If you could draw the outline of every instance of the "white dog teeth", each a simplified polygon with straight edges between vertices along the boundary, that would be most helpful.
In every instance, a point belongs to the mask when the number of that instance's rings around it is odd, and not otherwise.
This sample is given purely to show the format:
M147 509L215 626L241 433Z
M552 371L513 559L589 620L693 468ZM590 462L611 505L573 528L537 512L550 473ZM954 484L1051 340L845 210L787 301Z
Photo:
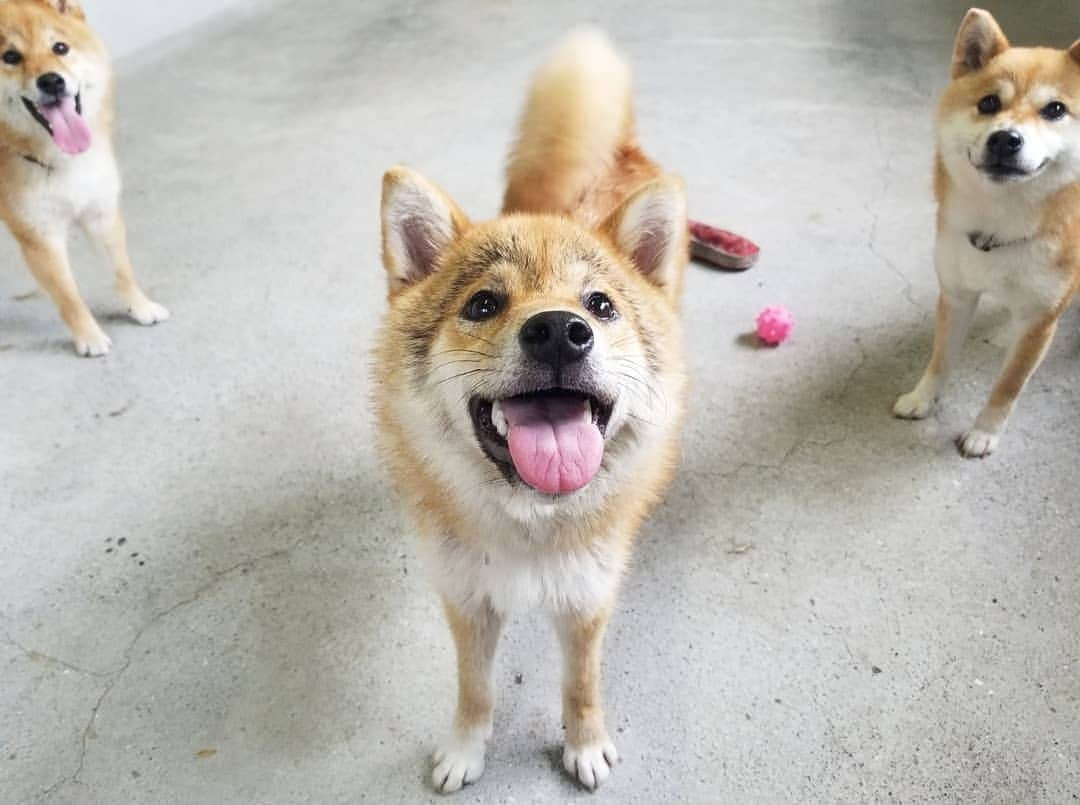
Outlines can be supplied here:
M586 398L584 408L584 418L587 423L593 423L593 412L591 400L587 399Z
M492 406L491 419L494 426L497 432L501 437L506 438L508 431L508 424L499 402L495 401Z

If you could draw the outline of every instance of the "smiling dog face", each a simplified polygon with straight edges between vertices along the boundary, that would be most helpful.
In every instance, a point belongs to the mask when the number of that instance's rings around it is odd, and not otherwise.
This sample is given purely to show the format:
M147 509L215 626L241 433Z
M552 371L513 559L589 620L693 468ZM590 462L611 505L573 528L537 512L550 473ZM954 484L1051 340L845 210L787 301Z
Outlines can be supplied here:
M87 26L81 7L69 0L4 0L0 5L0 124L26 147L50 143L65 154L74 155L87 150L92 143L92 124L102 108L109 81L108 61L102 44Z
M398 168L384 179L383 210L384 260L391 290L391 311L379 351L384 426L398 437L387 453L407 452L418 470L438 473L441 484L457 485L477 499L491 497L525 518L570 504L585 512L599 504L608 488L646 461L653 441L678 421L683 378L675 306L686 258L685 200L681 181L668 177L655 178L633 194L599 227L591 230L565 217L516 214L473 225L450 198L414 172Z
M991 15L975 8L966 15L957 38L953 60L953 81L946 91L940 107L939 144L944 164L954 179L970 186L994 187L1021 184L1051 192L1080 178L1080 40L1067 51L1044 48L1013 48Z

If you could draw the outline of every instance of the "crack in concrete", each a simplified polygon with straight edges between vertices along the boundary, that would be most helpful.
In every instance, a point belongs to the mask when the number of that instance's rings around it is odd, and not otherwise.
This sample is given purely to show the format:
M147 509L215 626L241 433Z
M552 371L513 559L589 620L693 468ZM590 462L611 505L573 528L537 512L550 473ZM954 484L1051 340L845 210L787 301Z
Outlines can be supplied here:
M84 770L89 740L100 709L121 678L133 664L136 646L149 630L179 610L196 602L229 576L244 569L250 569L264 562L284 557L291 553L303 540L299 539L288 546L265 554L238 562L227 568L213 573L210 579L191 594L150 617L136 632L123 653L123 661L116 670L102 675L109 678L93 706L80 736L79 752L74 770L47 787L38 797L39 802L46 802L66 784L85 785L79 778Z
M796 441L785 452L776 463L762 463L747 461L741 462L731 469L723 472L712 472L706 473L714 478L729 479L747 470L781 472L786 469L786 463L802 448L810 446L821 448L828 448L845 442L849 436L845 435L837 438L825 441L817 440L807 437Z
M893 261L877 248L876 241L880 218L880 214L867 202L863 207L871 217L871 226L867 241L867 247L871 254L900 280L903 285L902 295L909 304L924 314L929 312L927 308L918 302L914 297L913 285L903 272Z
M5 630L0 636L3 643L21 652L32 662L43 662L63 668L83 675L101 678L110 677L116 671L102 671L90 669L27 647L14 638Z
M850 370L837 391L831 394L826 394L825 399L833 401L842 401L847 395L851 385L860 371L864 368L870 357L859 336L854 337L854 343L859 352L859 358L854 367Z
M924 314L929 311L915 299L913 285L901 269L876 246L880 221L880 211L868 201L863 204L865 212L871 217L871 222L866 245L869 252L896 277L903 283L902 294L908 303ZM881 134L879 117L875 113L873 117L874 122L873 129L878 148L885 156L885 162L881 170L881 189L875 205L887 197L892 183L892 174L893 152L886 149Z

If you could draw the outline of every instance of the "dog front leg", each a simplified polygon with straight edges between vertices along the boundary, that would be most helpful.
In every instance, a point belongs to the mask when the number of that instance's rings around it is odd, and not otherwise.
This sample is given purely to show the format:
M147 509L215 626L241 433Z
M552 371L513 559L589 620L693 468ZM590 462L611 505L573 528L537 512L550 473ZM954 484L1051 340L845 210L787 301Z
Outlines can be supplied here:
M979 301L979 295L968 292L951 294L944 291L940 295L937 310L934 343L931 359L923 375L914 390L900 397L894 405L893 412L895 416L905 419L923 419L929 414L953 368L969 329Z
M436 790L442 793L451 793L480 778L485 768L486 742L491 734L494 699L492 673L495 654L502 624L501 616L488 606L477 612L466 613L444 598L444 610L456 644L458 667L458 700L456 714L451 734L436 751L433 758L432 782Z
M142 325L147 326L166 321L170 315L167 309L151 300L143 293L136 280L128 251L125 223L119 210L111 209L105 212L97 212L82 220L82 226L87 236L110 262L114 273L116 292L125 304L132 319Z
M1058 320L1057 315L1046 315L1023 325L1019 336L1010 349L1004 367L993 388L989 400L978 416L973 428L960 436L957 443L961 453L967 457L986 457L996 448L1000 434L1008 419L1024 386L1043 360L1056 331Z
M557 617L556 623L565 657L563 712L566 736L563 758L564 769L586 787L594 790L609 777L611 769L618 760L618 754L607 733L601 702L601 657L603 637L610 617L610 608L587 614L575 612L562 613Z
M14 232L28 266L41 288L49 295L72 334L76 351L82 357L99 357L107 354L112 342L98 324L82 299L70 269L65 235L58 234L53 237L44 237L30 229Z

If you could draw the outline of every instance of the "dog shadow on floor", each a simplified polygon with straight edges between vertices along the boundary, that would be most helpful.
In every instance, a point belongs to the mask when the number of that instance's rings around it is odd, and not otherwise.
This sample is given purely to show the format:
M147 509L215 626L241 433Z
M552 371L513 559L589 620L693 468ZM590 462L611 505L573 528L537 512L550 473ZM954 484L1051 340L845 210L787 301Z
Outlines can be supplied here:
M929 419L918 423L895 420L890 410L897 397L915 385L931 352L933 332L932 315L871 328L836 327L820 345L809 334L776 348L761 345L752 333L739 334L732 346L739 352L754 354L753 361L796 357L781 377L744 375L730 385L726 400L692 400L679 476L647 528L661 533L699 530L708 524L733 559L753 548L745 534L724 533L732 512L739 513L738 521L751 525L764 510L777 517L778 500L799 506L801 518L848 508L854 498L903 486L907 479L943 471L995 472L992 462L974 462L961 458L952 441L975 418L997 374L1004 353L1001 344L1009 320L1003 310L987 308L977 320L942 402ZM1045 370L1054 373L1056 364L1068 359L1069 343L1058 344ZM799 493L799 487L813 480L813 493ZM664 562L662 550L653 558ZM787 357L773 350L790 350Z
M416 570L412 546L391 497L366 452L355 463L304 474L261 489L246 487L240 501L227 494L202 502L201 510L191 515L182 504L174 508L185 516L168 541L182 547L182 555L151 563L150 571L168 585L152 595L162 602L183 597L150 613L134 651L159 656L157 662L131 662L103 715L110 720L93 745L151 745L199 757L214 757L214 763L195 764L191 772L220 785L257 768L316 766L332 755L367 753L369 745L408 746L421 743L421 736L400 737L401 713L415 711L419 702L432 700L450 678L451 657L432 659L431 642L447 640L433 599ZM123 691L156 690L153 718L141 713L138 698ZM396 684L403 670L432 667L445 661L446 671L410 675L410 686Z

